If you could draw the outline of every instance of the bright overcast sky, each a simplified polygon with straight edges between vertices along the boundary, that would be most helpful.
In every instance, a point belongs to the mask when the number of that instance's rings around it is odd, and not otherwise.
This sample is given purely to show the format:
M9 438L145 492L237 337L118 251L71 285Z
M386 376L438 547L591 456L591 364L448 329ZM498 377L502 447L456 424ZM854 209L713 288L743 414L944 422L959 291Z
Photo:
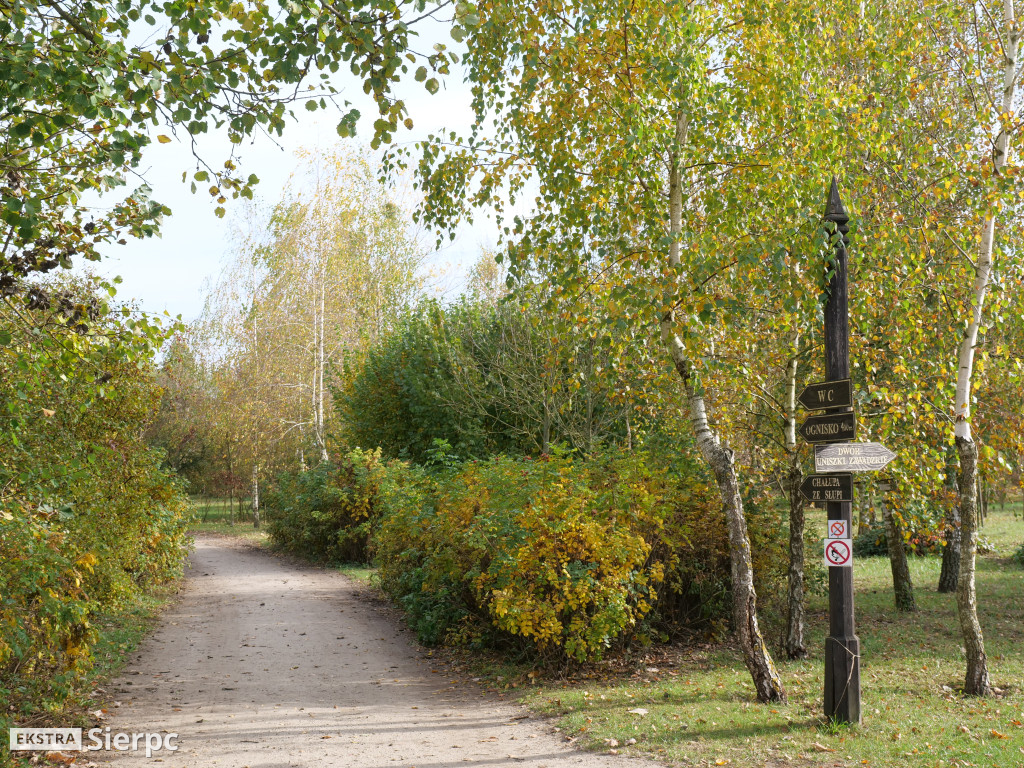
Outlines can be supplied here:
M124 279L118 290L119 300L135 300L144 311L182 316L187 321L197 317L202 307L204 283L217 275L229 251L233 217L241 214L245 200L228 201L226 217L219 219L214 214L215 205L203 188L194 196L181 180L183 171L193 172L197 165L185 140L148 146L140 170L153 191L153 198L169 206L174 214L163 221L162 237L129 241L127 246L111 246L104 261L87 267L108 278L119 275ZM332 109L310 112L297 105L297 122L288 126L277 144L262 135L241 147L240 169L246 174L254 173L260 178L255 197L270 202L276 201L297 164L294 152L301 147L331 147L341 141L335 127L340 114ZM420 84L411 82L400 89L415 125L411 132L400 128L395 140L411 143L443 128L463 132L471 120L469 88L462 81L462 71L456 68L451 76L442 80L442 89L431 97ZM466 270L484 246L493 246L498 231L489 221L481 220L471 227L464 227L455 241L430 257L428 264L433 272L445 272L436 290L458 290ZM346 140L368 143L375 107L350 74L345 80L340 70L335 85L359 108L363 117L356 140ZM211 166L218 167L228 156L228 141L222 136L203 136L198 151ZM423 39L416 49L430 50L435 39ZM436 38L451 45L446 32L438 29ZM424 246L432 249L434 236L424 235Z

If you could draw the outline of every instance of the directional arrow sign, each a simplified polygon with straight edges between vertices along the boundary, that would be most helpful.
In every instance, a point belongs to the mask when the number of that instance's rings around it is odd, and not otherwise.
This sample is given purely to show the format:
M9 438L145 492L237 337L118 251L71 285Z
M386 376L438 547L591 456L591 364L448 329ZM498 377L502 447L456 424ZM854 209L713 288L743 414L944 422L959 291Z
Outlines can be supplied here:
M807 409L814 410L827 408L852 407L852 388L850 379L837 380L807 385L798 397L799 402Z
M856 422L855 415L851 412L838 414L823 414L809 416L799 428L800 435L808 442L812 443L851 440L856 437Z
M840 443L825 445L815 445L815 471L819 473L835 473L876 471L883 468L896 457L895 453L878 443Z
M800 492L808 501L817 502L829 501L836 502L848 502L853 501L853 475L848 474L839 474L811 475L805 479L800 488Z

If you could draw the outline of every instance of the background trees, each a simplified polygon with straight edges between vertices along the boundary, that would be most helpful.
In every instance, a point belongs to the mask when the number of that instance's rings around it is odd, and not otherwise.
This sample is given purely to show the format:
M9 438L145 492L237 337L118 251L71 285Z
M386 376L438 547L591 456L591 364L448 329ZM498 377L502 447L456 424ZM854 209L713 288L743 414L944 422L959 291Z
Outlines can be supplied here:
M282 470L303 468L327 458L334 407L329 392L349 359L382 338L420 288L420 253L397 203L379 185L365 156L340 150L333 153L305 153L292 184L264 221L253 210L246 229L239 234L234 255L209 293L204 314L187 336L180 337L181 356L196 372L192 379L197 389L187 396L206 404L206 439L214 442L219 471L227 473L237 491L244 477L246 497L257 499L259 481ZM179 440L173 451L184 452L178 433L188 434L191 426L168 418L163 441ZM217 486L209 476L202 483Z

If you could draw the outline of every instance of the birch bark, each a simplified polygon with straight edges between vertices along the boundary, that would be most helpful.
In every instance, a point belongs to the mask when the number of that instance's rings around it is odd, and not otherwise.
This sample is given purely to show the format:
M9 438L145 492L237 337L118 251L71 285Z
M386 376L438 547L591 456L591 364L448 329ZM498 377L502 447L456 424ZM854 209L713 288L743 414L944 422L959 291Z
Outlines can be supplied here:
M694 435L702 456L714 474L723 503L729 531L733 604L733 625L748 669L752 677L759 702L785 702L786 694L779 675L759 629L751 553L743 503L732 450L723 445L710 423L702 386L694 371L685 346L675 331L676 315L670 310L662 319L660 325L661 338L682 382ZM682 213L681 149L685 145L688 127L687 116L683 113L677 118L674 147L671 156L669 186L670 228L669 265L674 270L680 265L680 244Z
M961 521L961 554L957 595L958 613L966 657L965 694L986 696L991 694L982 629L978 617L975 573L978 531L977 507L978 447L972 436L970 419L974 354L983 317L984 303L991 280L996 211L989 212L983 223L972 292L969 324L959 347L957 384L954 407L955 419L954 434L960 462L959 486ZM1003 124L1003 117L1012 111L1017 84L1017 58L1019 35L1016 21L1014 0L1003 0L1003 91L996 126L997 131L993 161L994 170L997 175L1006 164L1010 147L1010 136Z
M258 479L259 469L258 463L253 465L251 483L253 524L255 529L259 529L261 521L260 516L259 477Z
M793 334L792 353L787 368L785 444L790 460L790 466L787 481L787 491L789 503L789 543L788 598L786 653L789 659L799 659L807 656L804 634L804 572L805 554L804 550L805 506L800 490L803 478L796 432L798 352L801 334L797 331Z

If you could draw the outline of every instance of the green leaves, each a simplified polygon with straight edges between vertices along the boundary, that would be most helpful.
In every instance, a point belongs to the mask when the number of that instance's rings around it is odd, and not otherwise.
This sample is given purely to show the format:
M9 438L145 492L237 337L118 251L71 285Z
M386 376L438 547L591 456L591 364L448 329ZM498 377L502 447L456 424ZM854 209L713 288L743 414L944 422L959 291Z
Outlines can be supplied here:
M144 0L102 0L74 8L33 0L16 6L0 20L0 102L3 106L1 124L6 140L0 161L12 173L1 179L8 247L19 251L41 243L65 259L98 259L101 244L121 241L126 233L146 237L159 229L158 209L125 199L115 212L100 219L76 203L78 191L122 186L127 173L139 167L142 149L151 141L151 125L170 123L191 137L225 126L234 145L257 130L280 134L292 114L291 104L301 98L309 111L325 108L336 89L322 76L346 62L384 112L373 128L372 143L389 142L406 114L403 100L394 98L391 89L405 69L405 57L414 32L406 18L422 1L342 0L327 15L318 7L290 3L283 17L276 6L202 0L198 3L153 5ZM235 167L208 172L225 199L252 196L251 184ZM128 39L136 19L168 32L151 45ZM454 59L441 45L426 58L432 71L443 74ZM340 136L354 135L359 113L349 109L337 124ZM30 263L7 264L19 276L36 271ZM154 141L168 144L172 137L158 132ZM430 93L439 90L436 78L426 83ZM426 81L426 67L416 71L419 83ZM319 85L307 89L311 77Z

